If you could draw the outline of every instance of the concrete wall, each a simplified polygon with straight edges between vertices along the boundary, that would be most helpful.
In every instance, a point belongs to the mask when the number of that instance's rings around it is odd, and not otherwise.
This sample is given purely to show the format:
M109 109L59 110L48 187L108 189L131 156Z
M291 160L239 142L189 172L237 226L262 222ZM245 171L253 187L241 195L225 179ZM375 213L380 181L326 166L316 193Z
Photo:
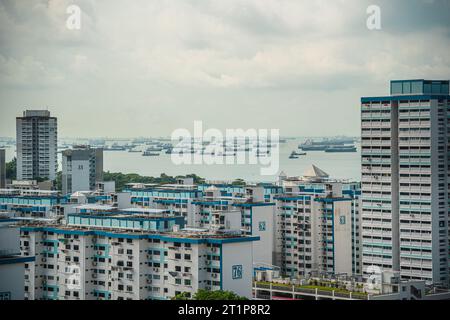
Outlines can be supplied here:
M19 241L20 233L19 228L3 226L0 226L0 256L3 255L12 255L19 254L20 252L20 245Z
M256 206L252 208L252 236L259 236L261 240L253 242L253 253L254 263L263 263L271 265L274 265L275 239L275 206ZM262 228L260 230L260 223Z
M352 215L351 200L347 201L336 201L334 204L334 232L335 254L335 273L346 273L351 276L352 272Z
M9 293L11 300L24 300L24 263L13 263L11 264L0 264L0 292L3 296L5 293Z
M5 188L6 186L6 166L5 151L4 149L0 149L0 188Z
M252 242L239 242L237 243L228 243L222 245L222 288L223 290L235 292L236 294L250 298L252 297L252 284L253 270L252 247ZM233 267L241 270L242 274L240 278L234 280L233 273Z

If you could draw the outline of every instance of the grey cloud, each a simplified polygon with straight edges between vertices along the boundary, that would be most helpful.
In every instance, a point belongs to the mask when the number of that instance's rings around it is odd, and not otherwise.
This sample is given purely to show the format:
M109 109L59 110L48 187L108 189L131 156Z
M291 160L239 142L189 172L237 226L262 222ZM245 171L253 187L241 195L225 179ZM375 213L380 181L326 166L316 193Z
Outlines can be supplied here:
M25 107L49 106L60 119L61 134L72 136L89 135L100 136L121 134L127 136L168 134L178 126L188 126L193 120L202 119L211 126L222 127L282 126L285 134L359 134L358 100L361 95L386 94L390 78L429 77L448 78L450 74L449 39L449 2L444 0L426 1L410 0L318 1L282 0L211 0L159 1L153 0L119 1L70 0L26 1L0 0L0 135L14 135L13 118ZM77 3L83 11L82 30L73 32L65 28L66 8L69 3ZM383 30L371 32L366 27L366 7L373 3L381 6ZM333 120L338 116L350 120L344 127Z

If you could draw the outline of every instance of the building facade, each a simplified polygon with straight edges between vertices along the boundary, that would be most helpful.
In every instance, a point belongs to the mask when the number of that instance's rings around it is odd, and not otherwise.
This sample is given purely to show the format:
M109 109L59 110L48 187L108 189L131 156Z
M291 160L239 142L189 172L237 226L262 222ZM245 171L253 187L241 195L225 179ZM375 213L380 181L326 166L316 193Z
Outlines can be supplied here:
M31 180L42 179L55 180L58 166L57 159L57 121L56 117L51 117L49 111L41 110L25 110L22 117L16 117L17 165L17 180Z
M69 215L66 225L34 224L21 226L21 236L22 256L27 257L35 257L36 261L28 264L25 269L25 299L88 299L114 300L129 299L169 299L181 293L192 295L200 289L213 290L228 290L249 298L252 294L252 242L259 239L228 233L212 232L205 229L177 229L183 227L183 217L149 217L137 214L131 215L117 212L112 214Z
M16 225L17 221L8 217L0 216L0 300L23 300L24 296L24 282L25 276L24 271L27 264L34 261L34 257L27 257L21 256L20 244L19 240L20 232L19 227Z
M362 206L363 267L366 269L375 266L388 270L399 271L402 279L411 280L424 280L428 283L439 284L449 286L449 198L448 194L449 162L449 122L448 118L450 110L449 81L411 80L391 81L391 96L361 98L362 138Z
M360 204L359 187L357 183L330 180L327 173L314 166L305 172L304 177L283 178L281 182L285 193L275 196L276 210L276 261L275 265L281 267L281 273L287 277L294 278L314 277L325 275L345 274L349 276L361 275L361 235Z
M96 183L103 180L103 149L95 148L91 148L88 146L74 146L73 149L65 150L62 155L62 194L68 194L79 191L94 191L96 187Z
M0 149L0 188L5 188L6 186L6 162L5 151L4 149Z

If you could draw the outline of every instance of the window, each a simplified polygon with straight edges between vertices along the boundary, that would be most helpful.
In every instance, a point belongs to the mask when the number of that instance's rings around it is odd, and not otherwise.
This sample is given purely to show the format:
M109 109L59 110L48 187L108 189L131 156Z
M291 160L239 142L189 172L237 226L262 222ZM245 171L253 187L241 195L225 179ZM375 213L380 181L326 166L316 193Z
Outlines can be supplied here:
M403 90L403 87L401 82L392 82L391 85L391 94L402 94Z
M415 94L422 93L422 82L418 81L415 81L411 83L411 93Z

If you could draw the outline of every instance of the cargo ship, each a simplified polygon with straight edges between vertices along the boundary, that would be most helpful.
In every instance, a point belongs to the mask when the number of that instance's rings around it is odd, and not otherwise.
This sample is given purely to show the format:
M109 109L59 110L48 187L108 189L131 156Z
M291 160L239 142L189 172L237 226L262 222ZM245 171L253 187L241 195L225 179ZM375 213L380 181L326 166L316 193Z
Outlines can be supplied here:
M336 153L353 152L357 152L357 150L356 146L352 145L345 145L343 146L331 146L325 149L325 152L330 153Z

